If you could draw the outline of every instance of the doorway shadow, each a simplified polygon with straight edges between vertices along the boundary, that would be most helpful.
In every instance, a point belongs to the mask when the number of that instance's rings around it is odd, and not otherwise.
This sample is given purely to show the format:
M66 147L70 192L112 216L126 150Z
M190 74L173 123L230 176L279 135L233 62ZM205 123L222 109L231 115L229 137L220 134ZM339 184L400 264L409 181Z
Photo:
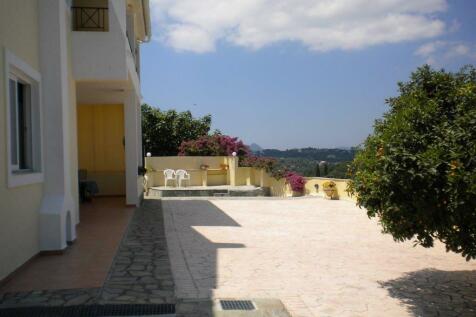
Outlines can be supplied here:
M220 249L230 249L245 248L246 246L238 242L229 227L241 227L238 223L222 210L208 200L162 200L168 247L174 278L177 302L177 316L212 316L213 304L212 300L213 292L218 286L218 253ZM202 233L206 230L206 236Z
M445 271L433 269L426 269L408 273L403 276L393 280L378 283L389 292L390 296L399 300L408 306L409 311L415 316L476 316L476 270L460 271Z

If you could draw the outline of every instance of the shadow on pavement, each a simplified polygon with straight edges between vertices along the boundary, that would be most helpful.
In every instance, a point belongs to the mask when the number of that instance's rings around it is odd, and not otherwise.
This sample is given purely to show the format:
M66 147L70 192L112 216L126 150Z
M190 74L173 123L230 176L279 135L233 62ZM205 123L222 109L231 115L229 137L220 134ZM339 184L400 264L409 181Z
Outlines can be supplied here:
M217 288L218 281L217 262L218 249L227 248L245 248L243 244L231 242L223 243L211 241L201 234L198 227L237 227L241 225L208 200L168 200L163 202L167 239L175 279L177 303L177 316L213 316L213 290Z
M462 271L444 271L432 269L427 269L418 271L411 272L397 279L381 282L380 285L386 289L393 298L397 298L408 306L411 313L416 316L476 316L476 270Z

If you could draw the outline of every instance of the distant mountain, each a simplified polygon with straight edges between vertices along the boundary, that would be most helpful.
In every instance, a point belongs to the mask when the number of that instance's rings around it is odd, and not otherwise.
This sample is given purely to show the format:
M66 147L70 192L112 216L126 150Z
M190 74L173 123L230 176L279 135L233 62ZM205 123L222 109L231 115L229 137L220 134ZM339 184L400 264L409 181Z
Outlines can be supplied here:
M272 157L276 159L279 167L285 169L294 171L304 176L317 176L339 178L348 178L347 171L347 166L354 158L357 148L351 148L347 149L343 148L309 148L297 148L284 150L272 149L264 149L255 153L260 156L267 157ZM319 168L319 172L315 171ZM323 164L325 162L328 164Z
M249 149L250 148L252 152L256 153L259 152L260 152L264 149L261 146L255 143L251 143L253 144L249 145Z
M262 156L278 158L289 158L298 159L296 158L307 159L317 161L325 161L335 163L340 162L351 161L354 157L356 150L355 148L346 149L338 148L333 148L329 149L323 148L315 148L307 147L309 148L291 149L284 150L272 149L264 149L259 152L259 155Z

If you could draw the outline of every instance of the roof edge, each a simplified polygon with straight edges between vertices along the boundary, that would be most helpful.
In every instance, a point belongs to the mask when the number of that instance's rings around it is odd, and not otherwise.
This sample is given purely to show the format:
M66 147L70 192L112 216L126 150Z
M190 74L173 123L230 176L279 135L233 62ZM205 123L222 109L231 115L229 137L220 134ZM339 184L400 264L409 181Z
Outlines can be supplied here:
M152 34L151 33L151 26L150 11L149 0L142 0L143 17L144 21L145 38L144 38L143 42L149 42L151 38Z

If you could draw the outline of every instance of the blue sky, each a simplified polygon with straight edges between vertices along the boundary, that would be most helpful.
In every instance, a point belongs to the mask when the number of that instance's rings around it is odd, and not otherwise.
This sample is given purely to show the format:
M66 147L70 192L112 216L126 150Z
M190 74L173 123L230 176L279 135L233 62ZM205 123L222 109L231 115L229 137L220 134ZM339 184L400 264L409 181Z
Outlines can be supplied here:
M385 98L396 95L396 82L407 79L413 69L427 62L434 66L454 70L465 64L476 64L476 1L419 0L414 2L403 0L340 0L333 2L325 0L202 0L151 0L154 39L141 47L143 101L163 109L191 110L195 116L212 114L213 128L242 139L247 143L256 143L266 148L327 147L353 146L361 143L372 130L373 122L386 111Z

